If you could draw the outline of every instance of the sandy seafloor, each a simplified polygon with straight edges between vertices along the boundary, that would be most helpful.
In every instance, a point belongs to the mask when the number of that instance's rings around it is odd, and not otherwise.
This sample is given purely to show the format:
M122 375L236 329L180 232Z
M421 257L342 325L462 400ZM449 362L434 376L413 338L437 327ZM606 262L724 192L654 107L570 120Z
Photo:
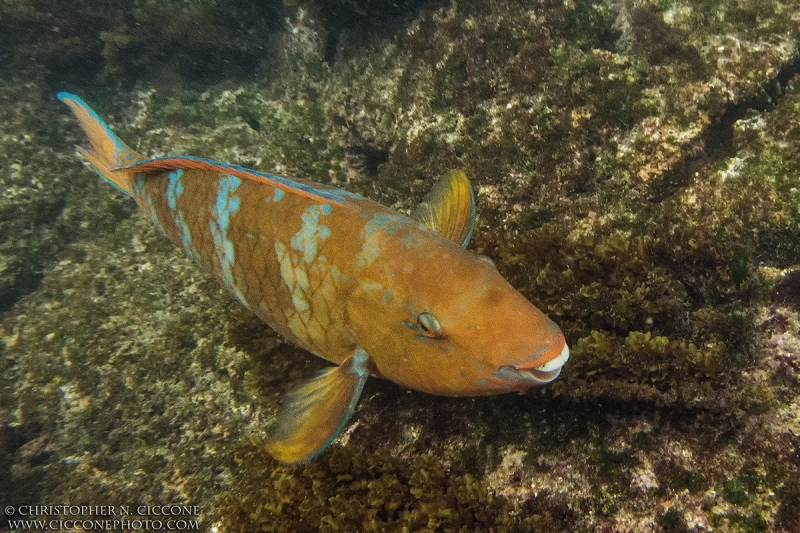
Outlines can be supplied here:
M136 506L173 504L198 507L202 531L373 531L800 532L800 64L800 3L793 1L586 0L451 2L286 2L261 8L239 1L136 2L117 4L9 0L0 8L0 209L0 502L3 506L52 505ZM462 167L474 182L479 216L470 249L490 256L511 283L562 327L573 356L555 384L520 395L473 398L436 398L375 379L368 381L358 410L331 450L307 466L281 466L262 447L285 391L327 364L281 340L170 244L126 198L99 180L74 153L83 136L53 94L60 89L80 93L126 142L142 153L198 155L278 174L331 183L408 212L445 170Z

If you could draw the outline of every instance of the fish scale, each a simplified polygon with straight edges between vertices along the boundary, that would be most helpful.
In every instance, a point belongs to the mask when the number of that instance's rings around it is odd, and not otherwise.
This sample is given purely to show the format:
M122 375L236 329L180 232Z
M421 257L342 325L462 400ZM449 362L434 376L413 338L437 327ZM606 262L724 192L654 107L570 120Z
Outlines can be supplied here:
M124 193L134 197L144 213L196 262L216 276L231 294L287 339L336 364L286 394L267 448L281 462L305 462L322 453L341 432L354 411L367 377L374 375L420 391L451 396L498 394L547 384L557 377L570 355L561 329L502 279L492 261L465 250L474 229L476 210L472 189L463 171L449 171L409 217L348 191L306 181L290 179L187 155L148 159L126 146L78 96L60 92L57 97L71 109L89 138L90 148L77 148L100 175Z
M339 231L324 223L336 207L300 196L283 195L276 201L275 188L208 171L183 170L177 178L175 172L146 173L138 177L133 196L173 243L182 248L204 268L223 280L227 290L275 330L304 348L338 363L350 355L355 347L354 341L345 335L342 304L348 285L337 265L339 255L350 256L360 243L350 247L344 243L353 236L353 231ZM181 185L178 195L175 182Z

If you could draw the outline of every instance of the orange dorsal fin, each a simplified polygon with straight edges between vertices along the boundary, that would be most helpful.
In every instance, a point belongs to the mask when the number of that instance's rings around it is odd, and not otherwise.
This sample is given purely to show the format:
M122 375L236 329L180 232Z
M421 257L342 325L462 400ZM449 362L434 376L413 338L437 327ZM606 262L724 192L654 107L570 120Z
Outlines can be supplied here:
M133 172L147 172L179 170L201 170L217 172L268 185L280 189L289 194L295 194L321 202L330 202L342 206L347 206L346 198L359 198L361 197L347 191L321 186L316 186L245 168L239 166L191 156L171 156L151 159L139 162L133 165L115 169Z
M459 170L451 170L437 182L422 202L412 212L411 218L418 221L466 249L472 235L476 218L476 208L474 196L470 183L465 173Z

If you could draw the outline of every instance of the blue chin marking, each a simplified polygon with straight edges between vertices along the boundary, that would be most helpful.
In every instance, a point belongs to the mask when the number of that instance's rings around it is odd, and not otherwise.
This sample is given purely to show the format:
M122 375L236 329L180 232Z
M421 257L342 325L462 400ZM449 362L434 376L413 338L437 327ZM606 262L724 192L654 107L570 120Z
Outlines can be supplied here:
M492 376L496 378L507 382L527 384L531 386L543 385L549 383L557 378L561 371L560 367L555 370L547 372L534 369L520 369L510 366L502 366Z

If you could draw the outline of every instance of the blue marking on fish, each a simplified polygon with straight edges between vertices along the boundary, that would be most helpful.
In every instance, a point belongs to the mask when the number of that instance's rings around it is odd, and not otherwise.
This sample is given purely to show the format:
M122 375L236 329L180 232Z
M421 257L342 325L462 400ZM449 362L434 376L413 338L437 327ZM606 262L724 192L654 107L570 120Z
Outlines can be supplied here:
M229 171L235 173L244 173L250 176L263 178L289 188L342 204L349 198L354 199L364 199L360 195L341 189L333 189L321 188L289 179L227 163L223 163L193 156L170 156L172 157L154 158L138 162L134 165L122 167L117 170L133 169L138 166L157 165L160 160L167 162L171 165L181 161L203 165L211 165L220 171ZM280 199L276 192L276 201Z
M230 217L240 209L241 199L237 196L232 196L241 183L240 179L234 176L226 176L219 180L217 198L211 213L212 217L209 222L210 228L214 241L214 245L223 280L228 289L246 306L250 307L240 289L236 285L232 270L235 263L235 256L234 245L227 237Z
M180 178L183 176L183 169L179 169L169 173L168 177L167 194L167 199L170 209L174 211L177 209L177 198L183 194L183 185Z
M306 264L309 264L317 257L318 241L327 239L330 235L330 229L325 225L320 223L320 214L326 212L325 205L329 206L327 210L330 213L330 207L328 204L309 206L301 216L303 223L301 230L294 235L290 243L293 249L303 252L303 259Z
M376 213L367 223L361 233L363 242L361 251L357 257L356 263L359 268L365 268L371 266L380 254L381 244L384 239L386 234L392 234L397 232L402 226L411 222L411 220L404 216L384 213Z

